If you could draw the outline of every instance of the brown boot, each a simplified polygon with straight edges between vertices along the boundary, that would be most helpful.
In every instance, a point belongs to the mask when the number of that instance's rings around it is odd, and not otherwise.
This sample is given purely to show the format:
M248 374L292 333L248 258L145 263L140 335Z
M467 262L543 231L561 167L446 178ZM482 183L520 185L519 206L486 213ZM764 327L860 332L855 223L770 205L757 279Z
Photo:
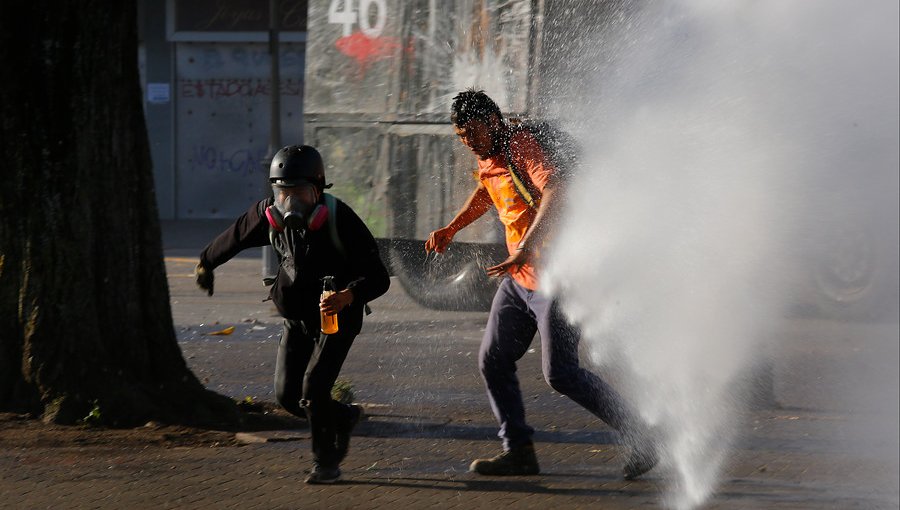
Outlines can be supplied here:
M509 449L490 459L478 459L472 462L470 467L470 471L478 474L492 476L506 476L537 475L540 471L533 444Z

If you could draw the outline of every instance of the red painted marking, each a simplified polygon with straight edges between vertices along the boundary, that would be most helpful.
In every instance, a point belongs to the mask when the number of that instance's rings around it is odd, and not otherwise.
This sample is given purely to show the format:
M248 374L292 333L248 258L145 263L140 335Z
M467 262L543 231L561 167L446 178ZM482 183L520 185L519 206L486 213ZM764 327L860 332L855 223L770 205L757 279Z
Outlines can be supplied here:
M382 37L370 38L363 33L358 31L351 35L342 37L336 41L335 46L342 53L356 60L361 67L365 67L367 64L392 57L401 46L399 40L394 37Z

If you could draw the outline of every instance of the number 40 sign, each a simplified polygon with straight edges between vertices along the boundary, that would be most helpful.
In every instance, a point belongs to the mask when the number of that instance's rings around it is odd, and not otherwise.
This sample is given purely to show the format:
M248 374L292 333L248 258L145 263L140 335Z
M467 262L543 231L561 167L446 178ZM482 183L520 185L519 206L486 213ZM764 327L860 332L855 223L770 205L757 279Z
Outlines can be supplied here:
M351 35L354 24L358 24L361 32L369 38L375 38L381 35L386 22L387 13L386 0L331 0L328 12L328 23L343 25L343 36Z

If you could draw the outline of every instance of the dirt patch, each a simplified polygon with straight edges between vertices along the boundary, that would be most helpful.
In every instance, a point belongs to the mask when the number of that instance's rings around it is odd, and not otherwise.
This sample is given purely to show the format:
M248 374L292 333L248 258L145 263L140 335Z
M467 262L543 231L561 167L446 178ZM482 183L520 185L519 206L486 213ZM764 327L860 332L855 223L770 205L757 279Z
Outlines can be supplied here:
M32 416L12 413L0 413L0 448L16 447L21 448L47 447L96 446L125 447L140 446L181 447L219 447L236 446L240 444L235 438L235 433L271 430L292 430L308 428L306 421L293 416L273 404L259 403L250 408L241 405L242 421L240 427L228 429L202 428L149 422L142 427L119 429L83 425L67 426L46 423Z

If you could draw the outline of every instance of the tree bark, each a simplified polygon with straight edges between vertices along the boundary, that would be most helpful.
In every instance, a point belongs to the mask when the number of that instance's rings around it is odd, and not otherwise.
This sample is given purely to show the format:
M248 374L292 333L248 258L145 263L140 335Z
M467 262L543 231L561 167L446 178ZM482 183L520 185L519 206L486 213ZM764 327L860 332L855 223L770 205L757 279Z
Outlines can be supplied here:
M0 137L4 163L0 188L0 410L26 411L58 423L75 423L96 408L103 423L126 427L152 420L199 424L234 420L236 409L232 400L205 390L186 365L176 341L170 307L137 64L136 6L134 0L4 1L0 7L0 48L5 79L0 81Z

